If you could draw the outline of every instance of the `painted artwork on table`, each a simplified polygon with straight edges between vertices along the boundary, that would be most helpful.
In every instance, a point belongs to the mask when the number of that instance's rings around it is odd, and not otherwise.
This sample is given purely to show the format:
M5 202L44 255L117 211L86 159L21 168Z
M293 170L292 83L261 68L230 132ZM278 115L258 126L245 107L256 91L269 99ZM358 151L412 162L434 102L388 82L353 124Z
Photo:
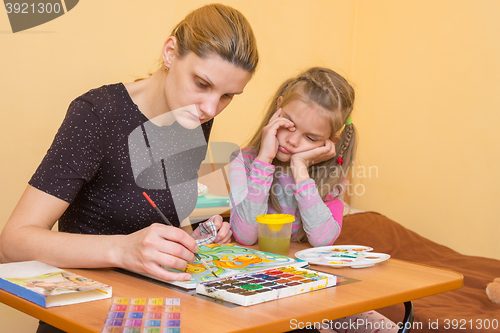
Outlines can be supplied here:
M192 274L192 279L188 281L173 281L171 283L184 288L192 289L196 288L197 283L212 281L244 273L249 273L277 267L288 266L302 267L308 264L305 260L290 258L282 255L264 252L239 246L232 244L214 244L199 246L198 253L201 257L210 267L217 277L213 276L209 270L205 268L201 262L197 260L193 263L188 263L185 272ZM174 272L179 272L177 269L165 268Z

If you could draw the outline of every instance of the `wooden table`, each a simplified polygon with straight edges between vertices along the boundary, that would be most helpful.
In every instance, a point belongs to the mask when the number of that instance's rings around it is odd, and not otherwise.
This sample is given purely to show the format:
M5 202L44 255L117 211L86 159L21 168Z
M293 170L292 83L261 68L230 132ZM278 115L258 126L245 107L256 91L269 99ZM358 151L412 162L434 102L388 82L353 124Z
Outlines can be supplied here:
M404 261L392 259L368 268L353 269L311 265L311 268L359 280L352 283L246 307L227 304L220 304L201 296L193 296L181 291L170 289L167 284L152 280L144 280L110 269L69 269L71 271L113 286L113 296L142 298L151 297L168 297L181 299L181 332L284 332L311 323L337 318L412 300L460 288L463 282L463 276L457 272ZM0 290L0 301L10 306L68 332L101 332L111 304L111 299L102 300L46 309L6 292ZM291 243L290 257L297 251L309 247L309 244Z

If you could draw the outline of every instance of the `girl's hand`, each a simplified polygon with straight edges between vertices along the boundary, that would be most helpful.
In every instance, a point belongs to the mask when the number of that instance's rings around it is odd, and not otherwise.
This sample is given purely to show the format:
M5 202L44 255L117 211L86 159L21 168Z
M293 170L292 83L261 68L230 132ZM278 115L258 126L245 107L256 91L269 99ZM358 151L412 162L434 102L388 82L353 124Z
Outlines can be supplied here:
M217 236L214 241L214 243L230 243L232 234L229 223L223 221L221 215L216 215L208 219L213 221L217 231ZM201 235L200 228L199 226L191 235L195 240L205 238L212 235Z
M131 234L124 236L119 242L122 246L118 246L117 261L120 267L140 273L146 273L151 274L165 280L187 280L191 278L190 274L184 273L177 273L171 272L161 267L164 266L180 270L184 270L188 262L193 262L195 258L193 253L198 251L198 247L194 239L182 229L161 224L155 223L148 227Z
M334 143L331 140L327 139L324 146L319 147L306 151L294 154L291 157L291 165L295 165L297 166L300 164L304 165L307 167L328 160L332 158L336 155Z
M298 153L292 155L290 160L290 164L294 178L296 184L306 179L310 178L307 171L307 167L328 160L332 158L336 155L334 143L331 140L327 139L324 146L315 148L310 150Z
M262 141L261 145L260 150L256 158L265 163L271 164L277 153L279 145L278 141L276 137L278 129L282 127L288 128L291 132L295 130L295 126L293 122L288 119L281 117L282 109L280 108L274 114L269 121L268 125L265 126L262 131Z

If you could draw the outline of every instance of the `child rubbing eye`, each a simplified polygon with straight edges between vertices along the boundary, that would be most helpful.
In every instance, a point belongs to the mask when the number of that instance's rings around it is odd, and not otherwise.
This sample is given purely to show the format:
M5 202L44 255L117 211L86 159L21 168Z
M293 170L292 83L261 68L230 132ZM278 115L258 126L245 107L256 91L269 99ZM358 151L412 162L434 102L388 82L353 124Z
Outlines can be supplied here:
M353 162L356 148L356 134L351 118L355 94L354 89L341 75L327 68L311 68L303 73L286 81L280 86L273 99L263 122L246 148L234 153L230 168L231 196L232 201L231 218L231 228L237 241L248 246L258 241L258 228L256 217L263 214L282 213L296 216L292 228L292 240L301 241L307 240L312 246L331 246L339 236L342 227L343 205L341 201L348 171ZM397 332L397 326L388 319L374 310L328 322L322 332L370 332ZM368 324L364 325L350 325L362 321Z

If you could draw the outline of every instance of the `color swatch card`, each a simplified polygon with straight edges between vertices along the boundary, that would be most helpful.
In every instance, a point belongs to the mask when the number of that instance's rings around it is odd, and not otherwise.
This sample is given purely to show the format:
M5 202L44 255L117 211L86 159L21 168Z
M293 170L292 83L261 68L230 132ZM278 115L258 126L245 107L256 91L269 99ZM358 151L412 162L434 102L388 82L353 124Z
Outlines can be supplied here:
M306 269L289 266L252 273L242 274L211 282L206 282L198 284L196 290L197 293L245 306L256 304L304 293L336 285L337 280L337 276Z
M180 333L180 299L176 298L121 298L115 297L109 311L102 333Z

